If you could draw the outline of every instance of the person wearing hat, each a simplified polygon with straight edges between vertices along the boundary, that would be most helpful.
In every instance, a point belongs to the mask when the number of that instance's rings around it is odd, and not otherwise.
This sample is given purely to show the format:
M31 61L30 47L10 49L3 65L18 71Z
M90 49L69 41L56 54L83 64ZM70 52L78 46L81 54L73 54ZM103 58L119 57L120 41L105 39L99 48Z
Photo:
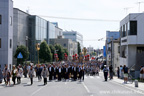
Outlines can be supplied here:
M108 69L106 65L104 65L103 74L104 72L104 78L106 82L108 78Z

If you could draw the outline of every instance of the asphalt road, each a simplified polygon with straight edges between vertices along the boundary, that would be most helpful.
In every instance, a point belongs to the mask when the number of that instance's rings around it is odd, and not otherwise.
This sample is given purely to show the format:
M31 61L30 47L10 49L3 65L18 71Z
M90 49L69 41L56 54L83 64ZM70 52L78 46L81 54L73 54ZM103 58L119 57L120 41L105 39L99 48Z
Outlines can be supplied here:
M65 81L58 82L56 81L48 82L48 84L44 86L43 83L43 81L39 82L38 82L37 78L34 79L34 83L31 87L30 83L30 80L27 78L23 79L21 84L11 87L7 86L7 87L3 84L0 85L0 96L129 96L127 95L136 96L144 96L144 92L139 91L134 88L126 87L122 84L117 83L113 81L104 82L102 74L100 75L102 76L85 76L85 81L83 82L78 81L74 81L74 82L70 80L65 82Z

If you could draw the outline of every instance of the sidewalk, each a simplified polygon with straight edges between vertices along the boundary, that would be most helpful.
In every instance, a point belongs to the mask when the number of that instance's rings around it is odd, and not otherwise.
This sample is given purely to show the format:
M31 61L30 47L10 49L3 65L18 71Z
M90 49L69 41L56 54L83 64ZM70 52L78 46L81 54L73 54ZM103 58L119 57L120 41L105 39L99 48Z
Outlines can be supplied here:
M124 80L123 79L119 79L115 76L114 76L112 81L113 81L127 87L129 87L140 90L140 91L144 91L144 83L140 82L138 82L138 87L135 87L135 83L134 81L131 85L130 83L124 84Z

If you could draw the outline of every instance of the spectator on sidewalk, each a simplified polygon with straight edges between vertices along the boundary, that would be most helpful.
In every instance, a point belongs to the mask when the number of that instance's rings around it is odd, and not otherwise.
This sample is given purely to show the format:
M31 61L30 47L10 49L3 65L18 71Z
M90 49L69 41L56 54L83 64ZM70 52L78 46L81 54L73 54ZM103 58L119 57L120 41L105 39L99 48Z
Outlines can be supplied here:
M110 80L113 79L113 66L111 64L109 67L110 79Z
M117 67L117 77L120 78L120 69L121 68Z
M125 64L123 68L124 76L124 83L127 84L128 78L128 66L127 68Z
M144 79L144 67L142 66L141 65L140 74L140 81L143 81Z
M123 74L124 76L123 69L122 65L121 64L120 67L120 78L123 79L124 78Z

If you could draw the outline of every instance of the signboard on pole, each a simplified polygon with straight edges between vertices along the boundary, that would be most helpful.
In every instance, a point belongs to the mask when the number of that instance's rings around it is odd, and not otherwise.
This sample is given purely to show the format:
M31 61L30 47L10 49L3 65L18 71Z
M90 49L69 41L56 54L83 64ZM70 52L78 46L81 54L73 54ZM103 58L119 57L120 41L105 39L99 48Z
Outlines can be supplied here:
M20 52L17 57L18 59L22 59L23 57L22 53Z

